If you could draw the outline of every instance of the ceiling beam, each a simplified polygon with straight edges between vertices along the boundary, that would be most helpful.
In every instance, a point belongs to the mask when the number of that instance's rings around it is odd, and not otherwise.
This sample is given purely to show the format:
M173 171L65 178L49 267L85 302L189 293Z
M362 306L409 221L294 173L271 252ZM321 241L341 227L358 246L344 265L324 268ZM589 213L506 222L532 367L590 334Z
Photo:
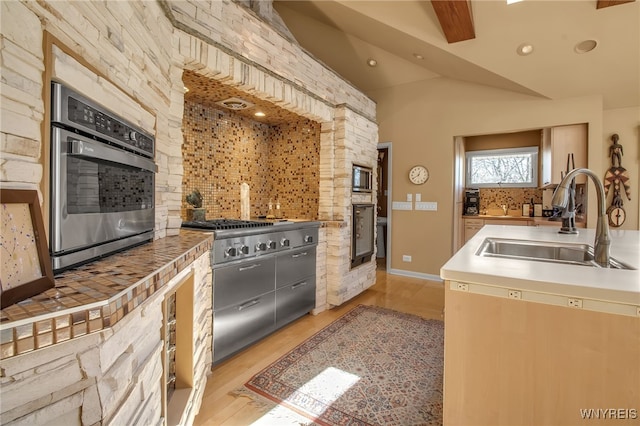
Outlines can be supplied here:
M628 3L636 1L634 0L598 0L597 3L597 9L605 8L607 7Z
M448 43L453 43L475 38L475 33L471 10L471 4L470 0L431 0L432 5L437 16Z

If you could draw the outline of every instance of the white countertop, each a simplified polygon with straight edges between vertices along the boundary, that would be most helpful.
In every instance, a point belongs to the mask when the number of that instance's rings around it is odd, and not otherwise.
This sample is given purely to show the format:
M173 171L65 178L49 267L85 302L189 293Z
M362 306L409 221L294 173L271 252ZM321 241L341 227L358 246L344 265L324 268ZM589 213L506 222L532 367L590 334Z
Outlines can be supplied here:
M525 291L581 298L640 306L640 231L610 230L611 242L610 251L611 257L636 269L624 270L535 261L476 256L476 252L486 237L530 240L535 241L588 244L593 246L595 233L595 229L580 229L578 235L569 235L559 234L556 228L546 227L506 226L486 225L470 240L441 268L440 275L442 279L467 283L473 283Z

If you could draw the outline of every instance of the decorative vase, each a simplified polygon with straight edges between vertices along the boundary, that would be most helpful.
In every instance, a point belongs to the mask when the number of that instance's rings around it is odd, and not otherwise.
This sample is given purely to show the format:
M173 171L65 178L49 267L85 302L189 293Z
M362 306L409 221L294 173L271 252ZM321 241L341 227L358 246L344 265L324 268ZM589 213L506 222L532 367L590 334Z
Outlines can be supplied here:
M206 209L204 208L189 208L187 211L187 221L205 221L206 215Z

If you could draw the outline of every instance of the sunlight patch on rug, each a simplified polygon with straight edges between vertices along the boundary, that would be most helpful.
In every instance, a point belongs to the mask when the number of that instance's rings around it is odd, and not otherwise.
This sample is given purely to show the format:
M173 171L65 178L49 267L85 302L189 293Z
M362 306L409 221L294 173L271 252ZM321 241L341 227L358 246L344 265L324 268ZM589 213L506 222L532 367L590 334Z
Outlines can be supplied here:
M361 378L357 376L330 366L311 380L303 385L298 391L302 394L308 395L329 405L340 397ZM278 405L251 425L253 426L261 426L276 425L280 426L291 425L299 426L309 424L309 419L302 416L282 405ZM293 402L288 400L284 402Z
M304 394L308 395L325 403L330 404L336 400L355 384L360 379L359 376L349 373L333 367L329 367L299 388L298 391Z
M332 323L253 377L245 386L252 391L304 416L309 420L326 425L437 425L442 424L442 396L444 327L442 321L427 319L382 308L360 305ZM265 417L263 425L274 424Z

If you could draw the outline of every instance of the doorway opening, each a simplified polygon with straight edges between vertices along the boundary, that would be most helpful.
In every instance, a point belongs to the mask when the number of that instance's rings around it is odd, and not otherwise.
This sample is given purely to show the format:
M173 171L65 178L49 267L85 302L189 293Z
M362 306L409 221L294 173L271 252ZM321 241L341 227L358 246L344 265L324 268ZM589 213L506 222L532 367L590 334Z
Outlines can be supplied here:
M376 253L377 269L390 270L391 250L391 202L392 198L391 193L392 165L392 146L390 142L386 142L378 144L377 175L377 186L376 191L377 195L376 244Z

